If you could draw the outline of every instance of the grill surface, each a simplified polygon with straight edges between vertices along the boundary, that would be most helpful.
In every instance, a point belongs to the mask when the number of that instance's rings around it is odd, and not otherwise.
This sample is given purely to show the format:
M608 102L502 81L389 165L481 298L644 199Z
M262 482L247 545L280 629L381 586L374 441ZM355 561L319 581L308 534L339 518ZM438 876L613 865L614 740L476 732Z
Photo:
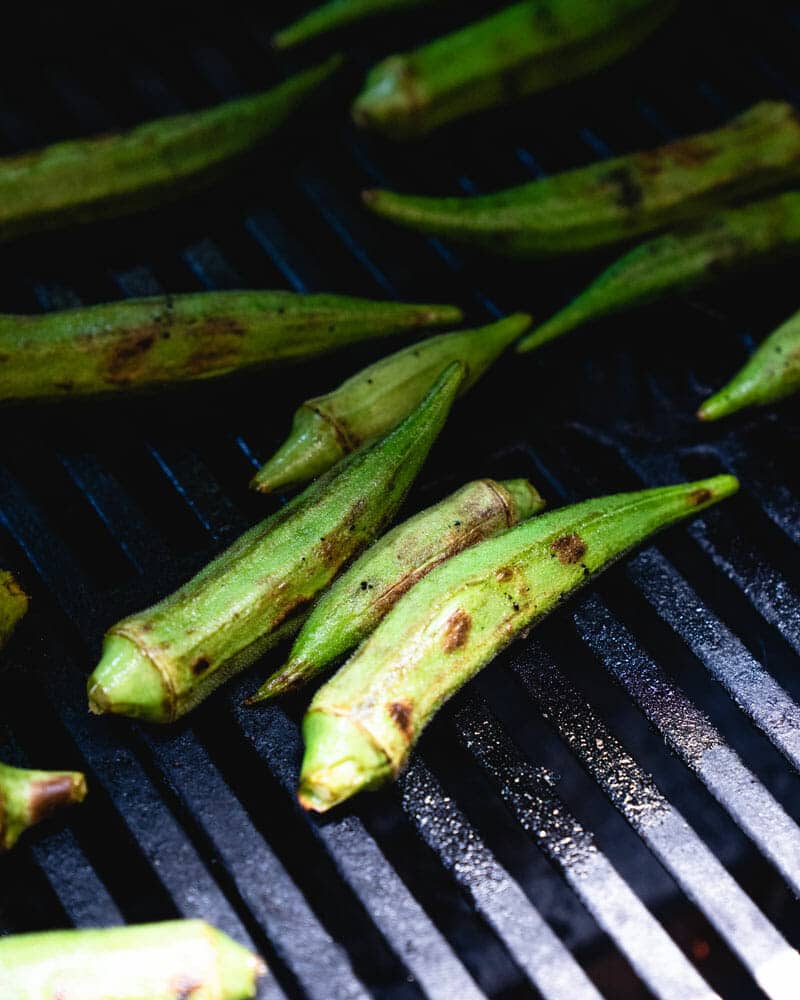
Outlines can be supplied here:
M87 716L83 683L108 623L166 593L273 505L247 492L248 476L283 438L293 406L377 355L381 348L355 350L318 364L149 399L8 413L0 454L0 554L33 592L34 608L5 661L0 726L4 759L88 770L93 792L84 807L39 831L0 864L0 932L202 916L263 952L272 966L262 997L507 998L796 997L800 858L800 672L798 404L704 429L690 417L699 400L736 370L755 341L797 307L794 265L777 265L724 288L604 324L531 357L504 360L455 414L408 505L418 509L475 475L530 476L554 503L727 469L743 478L743 494L618 567L493 664L433 725L400 783L323 819L303 815L293 800L304 697L253 712L241 700L279 662L280 650L177 727L162 731ZM365 31L329 105L285 132L231 181L180 205L126 221L0 247L0 308L27 312L151 292L255 286L461 302L476 321L520 307L543 317L578 289L599 263L583 260L533 266L492 262L390 229L359 210L357 191L375 183L430 193L486 190L716 124L760 97L799 99L800 8L778 4L745 14L691 3L642 51L594 80L399 149L355 133L343 122L344 101L377 51ZM234 10L145 25L118 18L100 26L59 8L40 14L1 68L0 151L8 152L214 102L268 85L290 67L269 52L268 33L290 16L287 3L261 21ZM412 41L414 16L373 31L396 47ZM428 19L433 33L458 17L446 9Z

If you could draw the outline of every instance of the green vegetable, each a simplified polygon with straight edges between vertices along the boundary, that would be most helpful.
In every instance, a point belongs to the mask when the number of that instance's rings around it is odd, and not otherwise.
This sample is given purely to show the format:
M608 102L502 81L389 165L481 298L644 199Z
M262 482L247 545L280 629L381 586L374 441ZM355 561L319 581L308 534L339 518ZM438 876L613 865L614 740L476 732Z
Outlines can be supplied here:
M277 129L301 103L329 79L342 61L336 56L325 63L298 74L269 91L233 100L215 107L148 122L126 132L60 142L37 151L0 159L0 241L35 232L127 214L161 204L211 181L231 161L250 150Z
M462 378L462 367L451 364L417 408L395 430L374 445L355 453L262 523L254 527L177 592L151 608L114 625L105 638L101 660L88 682L89 705L92 712L124 714L154 722L170 722L185 714L233 674L254 662L283 634L297 626L293 620L354 556L379 535L393 518L446 419Z
M507 346L529 328L531 320L526 314L517 314L484 327L437 336L409 346L363 369L327 395L308 400L295 412L290 436L277 452L258 472L250 485L257 490L269 492L308 481L331 467L344 456L363 444L376 439L398 424L421 400L445 366L454 360L463 363L466 373L460 392L469 390Z
M308 13L276 33L272 39L273 46L278 49L285 50L309 41L321 35L331 32L359 21L387 13L418 7L429 6L438 0L328 0L328 2L311 9Z
M5 646L18 623L28 610L29 600L27 596L10 572L0 570L0 648Z
M516 350L526 352L592 320L664 298L720 279L779 254L797 253L800 249L800 192L789 192L782 195L713 214L690 227L681 228L654 238L629 251L608 268L566 307L520 341Z
M331 295L300 295L282 291L222 291L128 300L37 315L0 317L0 401L61 398L117 392L222 375L255 366L314 356L366 339L429 326L457 322L462 314L454 307L381 302Z
M403 597L348 662L314 697L303 723L305 749L298 796L303 807L323 812L363 789L374 789L399 774L420 734L441 705L504 648L616 559L658 530L695 513L735 492L739 483L731 476L719 476L701 481L595 499L545 514L465 551L434 570Z
M82 773L32 770L16 768L0 762L0 850L10 850L23 832L46 818L59 807L83 801L87 792L85 778ZM5 999L8 995L0 989L0 996Z
M144 925L93 930L66 930L10 936L0 939L0 996L5 1000L181 1000L246 1000L255 996L257 978L266 971L262 960L218 930L201 920L178 920Z
M530 0L512 5L491 16L431 42L410 53L391 56L370 70L363 90L354 103L352 114L356 123L396 139L419 137L450 121L584 76L618 59L651 33L674 7L674 0Z
M715 131L695 135L655 149L594 163L493 194L474 197L419 197L378 190L364 192L365 204L379 215L411 229L473 245L508 256L538 258L591 250L618 243L701 216L718 206L800 178L800 126L795 109L785 102L764 102L754 106Z
M703 420L715 420L729 415L745 407L767 405L800 391L800 311L780 326L761 344L741 370L729 383L703 403L698 411L699 418Z
M501 482L485 479L469 483L436 505L423 511L396 527L373 544L320 598L294 644L288 662L266 681L249 703L257 703L298 688L357 645L372 631L407 591L440 564L484 539L498 535L543 509L546 503L526 479Z

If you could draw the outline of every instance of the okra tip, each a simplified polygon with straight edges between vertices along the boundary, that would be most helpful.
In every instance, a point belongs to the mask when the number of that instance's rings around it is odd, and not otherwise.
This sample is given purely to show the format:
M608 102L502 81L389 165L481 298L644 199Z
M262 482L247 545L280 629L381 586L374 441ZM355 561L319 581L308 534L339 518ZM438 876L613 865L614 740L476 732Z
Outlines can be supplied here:
M688 505L695 510L701 510L734 494L739 490L740 485L737 477L727 474L722 474L686 484Z
M391 777L392 769L386 756L369 735L349 719L316 711L308 712L303 721L303 736L306 749L303 757L298 792L298 800L304 809L317 812L325 812L362 790L379 786Z
M336 429L323 415L313 408L305 405L300 407L294 416L290 435L273 456L258 471L249 484L252 490L264 493L269 493L308 482L329 469L343 457L345 452Z
M34 782L32 786L30 807L32 823L38 822L64 806L81 803L85 799L88 790L85 775L80 772L52 772Z
M362 90L354 102L351 111L352 119L358 127L374 129L395 138L403 138L406 130L411 131L414 125L405 123L409 113L419 107L421 98L413 70L406 56L396 55L388 58L370 70Z
M709 422L721 419L758 402L757 393L752 392L753 386L745 383L738 384L735 378L733 381L705 400L697 410L696 415L701 421Z
M172 719L172 704L170 692L161 674L152 660L131 640L121 635L110 634L105 639L100 661L86 683L90 710L94 715L118 714L153 722L166 722Z
M265 680L255 693L245 700L244 704L250 708L289 693L298 687L302 686L307 676L309 665L302 661L295 661L290 658L286 663Z

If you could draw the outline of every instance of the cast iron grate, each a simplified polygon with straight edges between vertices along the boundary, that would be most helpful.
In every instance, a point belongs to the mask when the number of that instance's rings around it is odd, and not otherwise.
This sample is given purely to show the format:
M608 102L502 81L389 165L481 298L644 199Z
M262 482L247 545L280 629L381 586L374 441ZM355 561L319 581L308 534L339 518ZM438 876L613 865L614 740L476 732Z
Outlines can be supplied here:
M291 372L120 404L8 414L0 461L0 551L33 591L34 609L3 675L2 752L8 759L86 768L93 786L90 801L1 861L0 932L200 915L262 950L272 964L263 997L628 997L795 996L800 942L795 895L800 887L800 731L797 404L705 430L690 419L698 399L738 366L751 342L797 306L790 264L674 305L605 324L533 358L506 360L457 412L409 505L426 504L473 475L530 475L555 503L595 493L730 469L744 479L743 495L620 566L498 661L437 720L400 783L323 820L303 815L293 802L303 698L256 713L239 707L266 664L166 733L86 715L83 685L105 625L173 587L270 506L246 491L248 475L281 439L296 401L330 384L381 349L363 349ZM337 114L321 112L252 161L236 181L178 206L108 226L0 247L0 307L22 311L159 291L254 285L462 302L475 319L523 306L542 316L580 286L597 262L503 265L388 229L359 210L356 193L373 182L426 191L483 190L713 124L761 96L799 99L800 9L781 3L746 15L698 3L687 7L647 48L599 78L405 148L355 134ZM32 29L1 71L0 149L8 151L208 103L267 85L286 68L268 50L269 31L288 16L283 5L257 21L236 10L153 24L126 22L121 12L102 27L49 10ZM362 68L375 56L366 33L357 37L352 61ZM390 27L394 46L413 39L409 20ZM437 29L458 16L444 9L434 17ZM332 101L346 99L346 78Z

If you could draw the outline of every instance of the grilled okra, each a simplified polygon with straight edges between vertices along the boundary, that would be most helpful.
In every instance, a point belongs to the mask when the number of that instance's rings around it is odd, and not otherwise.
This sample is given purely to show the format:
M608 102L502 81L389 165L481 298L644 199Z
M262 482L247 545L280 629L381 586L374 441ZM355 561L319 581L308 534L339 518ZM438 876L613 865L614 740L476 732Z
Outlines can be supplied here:
M0 401L46 400L112 393L214 377L254 367L320 355L366 339L458 321L461 312L455 307L382 302L332 295L302 295L284 291L222 291L126 300L38 315L0 315Z
M64 806L81 802L85 797L87 789L84 775L80 772L46 771L17 768L0 762L0 850L10 850L23 832L46 818L54 811ZM0 990L0 996L6 998L9 994Z
M800 252L800 192L792 192L712 214L696 224L657 236L628 252L608 268L566 307L522 339L517 346L517 351L526 352L602 316L613 314L715 281L757 264L772 256Z
M491 16L431 42L409 53L390 56L371 70L351 112L357 124L399 139L419 137L450 121L579 78L606 66L636 46L663 21L674 6L674 0L528 0L512 5Z
M393 518L446 419L462 378L461 365L450 365L421 403L397 428L379 442L348 457L283 508L248 532L177 592L151 608L114 625L105 638L101 660L88 682L89 705L93 712L123 714L153 722L171 722L186 713L232 675L255 661L281 634L338 572L382 531Z
M180 997L195 1000L246 1000L255 996L257 979L267 970L262 960L220 931L201 920L177 920L167 922L104 929L64 930L10 936L0 939L0 995L5 1000L149 1000L175 1000Z
M574 169L496 193L472 197L423 197L378 190L364 192L364 203L377 214L410 229L468 244L506 256L539 258L593 250L615 244L701 216L718 206L796 181L800 175L800 124L795 109L787 103L770 101L757 104L716 130L691 136L649 151L640 152Z
M60 142L37 151L0 158L0 241L32 233L131 213L170 201L211 181L229 163L251 149L277 129L302 102L317 90L339 66L339 56L299 74L266 92L233 100L205 110L150 121L126 132Z
M29 599L10 571L0 571L0 648L5 646L18 623L28 610Z
M249 703L257 703L298 688L352 649L372 631L403 595L437 566L461 551L485 539L502 533L543 509L546 504L531 483L521 479L504 482L484 479L469 483L436 505L421 512L393 529L371 546L319 599L294 644L287 663L265 682Z
M525 332L531 324L530 316L516 314L484 327L432 337L388 356L362 370L326 395L308 400L296 410L290 435L278 451L257 473L250 486L265 493L306 482L330 468L345 455L384 434L399 423L422 399L444 367L451 362L461 362L467 371L460 392L467 392L509 344Z
M717 420L748 406L764 406L800 391L800 311L780 326L758 347L749 360L731 381L701 405L697 415L703 420Z
M397 11L432 5L438 0L328 0L328 2L312 9L303 16L279 31L272 37L272 43L275 48L285 50L309 41L319 36L339 29L362 20Z
M504 534L485 541L440 565L403 597L347 663L315 696L303 721L304 751L298 799L307 808L323 812L361 790L375 788L399 774L421 732L442 704L506 646L616 559L657 531L687 517L732 494L739 486L732 476L719 476L695 482L594 499L533 518Z

